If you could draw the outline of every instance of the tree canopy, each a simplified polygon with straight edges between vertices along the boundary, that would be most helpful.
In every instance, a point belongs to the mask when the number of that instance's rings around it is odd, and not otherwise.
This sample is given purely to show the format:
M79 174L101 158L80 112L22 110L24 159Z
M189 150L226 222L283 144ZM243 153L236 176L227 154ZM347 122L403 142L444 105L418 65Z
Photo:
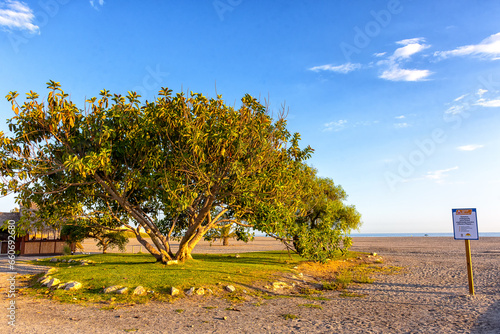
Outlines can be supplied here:
M283 111L273 120L266 107L249 95L244 96L238 109L224 105L221 95L210 99L196 93L172 95L172 90L162 88L156 101L141 103L137 94L133 92L123 96L102 89L99 98L88 98L84 109L77 108L57 82L49 81L47 101L40 101L38 93L29 92L24 103L17 103L18 92L10 92L7 96L16 115L8 121L12 137L0 132L0 172L3 179L2 193L16 192L18 202L27 207L37 203L36 220L55 225L76 219L92 221L106 220L109 228L126 225L147 250L161 262L189 259L196 244L214 227L229 223L253 228L286 240L303 230L313 230L330 215L323 214L319 219L299 218L308 211L304 203L315 201L305 192L324 191L313 184L304 189L303 179L312 174L303 162L310 157L312 150L309 146L302 149L299 145L300 135L287 132ZM175 236L180 238L179 248L174 251L170 243ZM346 194L333 201L331 205L339 205ZM141 237L140 227L144 228L150 239ZM325 203L327 212L335 210ZM306 254L299 245L298 252ZM310 240L302 238L302 245Z

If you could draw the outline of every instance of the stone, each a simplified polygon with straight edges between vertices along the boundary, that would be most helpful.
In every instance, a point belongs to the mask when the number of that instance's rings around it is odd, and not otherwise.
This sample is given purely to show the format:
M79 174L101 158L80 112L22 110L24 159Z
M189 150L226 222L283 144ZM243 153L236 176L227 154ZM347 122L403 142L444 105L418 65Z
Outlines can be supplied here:
M203 295L205 294L205 290L204 288L200 288L198 289L194 292L198 295Z
M69 259L68 262L69 263L75 262L75 260L71 259Z
M238 253L237 255L236 253L235 258L240 258L241 257Z
M213 294L213 291L209 288L207 288L206 291L206 293L211 294Z
M59 284L60 282L60 280L56 278L52 278L49 282L46 283L46 285L49 289L50 288L54 286Z
M229 285L225 287L225 290L229 292L233 292L236 291L235 287L231 285Z
M184 293L188 296L194 295L193 294L195 290L195 289L196 288L192 287Z
M138 286L134 289L133 294L134 295L142 295L146 293L146 291L143 286Z
M43 279L39 282L43 285L50 281L52 278L51 276L44 276L44 279Z
M79 282L74 281L72 282L67 283L64 289L65 291L76 290L81 289L83 285Z
M104 289L103 291L104 293L108 293L115 292L115 291L120 289L124 287L117 285L113 286L111 286Z
M65 287L68 283L60 283L57 287L57 289L64 289Z
M49 261L52 262L58 262L58 259L57 258L53 258Z
M66 259L62 259L61 262L66 263L68 261Z
M170 294L171 296L175 296L180 294L180 290L174 287L171 287L171 291Z
M176 265L178 264L178 260L170 260L169 262L168 260L166 264L167 266L172 265Z
M81 263L82 266L88 266L89 264L85 262Z
M116 290L115 293L120 294L124 294L128 291L128 287L123 287L123 288Z
M370 254L373 256L377 256L377 253L374 252Z

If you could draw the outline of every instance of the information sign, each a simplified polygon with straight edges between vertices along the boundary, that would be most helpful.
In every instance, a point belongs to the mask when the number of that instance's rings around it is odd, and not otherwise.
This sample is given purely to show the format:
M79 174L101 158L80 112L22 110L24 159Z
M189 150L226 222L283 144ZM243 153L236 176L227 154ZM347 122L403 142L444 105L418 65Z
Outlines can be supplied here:
M478 230L476 208L471 208L469 209L452 209L453 222L454 236L455 240L479 240Z

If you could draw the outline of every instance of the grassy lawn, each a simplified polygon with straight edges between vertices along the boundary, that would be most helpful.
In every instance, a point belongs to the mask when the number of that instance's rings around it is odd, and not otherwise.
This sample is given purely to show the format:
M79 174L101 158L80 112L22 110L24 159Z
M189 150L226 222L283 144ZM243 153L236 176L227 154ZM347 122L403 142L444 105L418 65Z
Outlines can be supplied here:
M31 279L29 288L23 289L22 293L72 303L141 303L151 300L170 301L177 297L170 297L171 287L177 287L181 292L192 287L201 288L209 288L216 294L229 295L223 291L225 286L232 285L236 287L237 291L230 294L236 299L243 298L243 289L248 294L262 294L256 287L262 287L271 282L281 280L283 275L288 274L289 278L303 269L305 273L311 271L310 264L298 256L278 251L273 252L263 252L241 253L238 258L233 254L193 254L194 259L183 264L167 266L159 263L149 254L124 254L117 253L89 255L61 256L59 259L90 260L94 263L83 266L78 263L71 263L43 261L36 261L37 264L58 268L56 272L50 275L58 279L62 282L77 281L83 284L83 288L76 291L68 291L46 288L35 281L42 275L36 275ZM336 263L345 263L359 254L350 253L347 257L342 257L331 261L326 265L317 267L332 273L340 267ZM129 292L123 295L115 294L104 294L103 289L113 285L118 285L129 288ZM132 296L131 291L140 284L149 292L143 296ZM343 271L347 267L342 264Z

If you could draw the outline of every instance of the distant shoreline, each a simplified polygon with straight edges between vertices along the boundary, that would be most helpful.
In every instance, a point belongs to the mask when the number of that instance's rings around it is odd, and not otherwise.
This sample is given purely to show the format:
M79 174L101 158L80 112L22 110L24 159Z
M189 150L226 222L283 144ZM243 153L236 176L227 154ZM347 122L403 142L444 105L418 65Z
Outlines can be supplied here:
M453 238L453 233L353 233L349 236L354 237L449 237ZM479 238L484 237L500 237L500 232L479 232Z

